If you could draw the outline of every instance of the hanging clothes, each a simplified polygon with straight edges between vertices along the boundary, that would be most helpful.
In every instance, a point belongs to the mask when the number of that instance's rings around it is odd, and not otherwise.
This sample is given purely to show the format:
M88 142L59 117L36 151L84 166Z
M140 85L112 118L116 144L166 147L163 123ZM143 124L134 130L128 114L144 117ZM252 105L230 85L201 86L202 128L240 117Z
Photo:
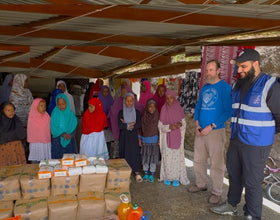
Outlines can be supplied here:
M234 64L233 66L230 62L230 61L236 57L236 55L238 48L237 46L203 46L201 72L200 89L205 83L205 78L204 80L205 74L205 70L207 62L214 59L218 61L220 64L220 78L226 82L231 85L233 81Z
M195 109L195 106L197 102L197 99L199 90L200 74L199 72L191 71L190 72L186 72L186 77L182 79L180 89L180 94L178 99L180 103L184 110L184 113L194 113Z

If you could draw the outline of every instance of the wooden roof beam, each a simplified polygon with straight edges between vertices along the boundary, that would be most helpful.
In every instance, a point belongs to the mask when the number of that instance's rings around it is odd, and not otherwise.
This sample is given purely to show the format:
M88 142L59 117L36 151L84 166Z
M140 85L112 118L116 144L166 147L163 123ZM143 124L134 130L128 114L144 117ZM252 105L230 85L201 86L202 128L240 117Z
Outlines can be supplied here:
M171 59L169 56L159 55L158 56L152 53L120 47L114 46L105 47L101 46L68 46L67 49L73 50L81 52L91 53L100 55L105 56L123 59L139 62L144 61L144 62L156 65L161 65L170 63Z
M39 59L44 60L52 56L53 56L58 53L63 49L63 47L59 48L58 47L54 47L54 48L50 50L45 53L40 55L41 56L36 57L36 59Z
M23 52L29 52L30 50L30 46L13 45L10 44L0 44L0 50L10 51Z
M3 61L5 61L18 57L28 54L30 52L17 52L9 54L1 56L0 55L0 60Z
M137 71L133 72L128 72L118 75L117 78L127 78L125 77L131 78L156 77L176 74L183 73L188 69L195 69L200 68L201 64L200 60L199 62L182 62L166 65L161 66L153 68L142 70Z

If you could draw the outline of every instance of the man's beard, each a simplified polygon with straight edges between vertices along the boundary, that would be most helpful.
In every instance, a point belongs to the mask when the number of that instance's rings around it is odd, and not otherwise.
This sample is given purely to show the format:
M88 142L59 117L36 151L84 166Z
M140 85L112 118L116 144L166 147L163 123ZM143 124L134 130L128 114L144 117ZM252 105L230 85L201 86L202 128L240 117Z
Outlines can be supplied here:
M235 87L238 89L248 87L246 86L250 86L253 81L255 77L255 70L253 66L251 68L246 74L244 78L239 78L236 83Z

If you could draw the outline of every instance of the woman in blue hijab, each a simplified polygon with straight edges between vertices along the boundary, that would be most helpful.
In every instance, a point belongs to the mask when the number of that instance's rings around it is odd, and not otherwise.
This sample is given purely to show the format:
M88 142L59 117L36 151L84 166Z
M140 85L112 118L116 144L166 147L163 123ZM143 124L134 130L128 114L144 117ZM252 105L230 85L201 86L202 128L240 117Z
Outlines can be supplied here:
M52 141L51 154L53 159L61 159L63 156L63 154L70 153L77 153L75 137L75 132L77 125L77 119L75 115L71 110L67 96L63 93L61 93L56 96L56 105L51 115L51 127Z

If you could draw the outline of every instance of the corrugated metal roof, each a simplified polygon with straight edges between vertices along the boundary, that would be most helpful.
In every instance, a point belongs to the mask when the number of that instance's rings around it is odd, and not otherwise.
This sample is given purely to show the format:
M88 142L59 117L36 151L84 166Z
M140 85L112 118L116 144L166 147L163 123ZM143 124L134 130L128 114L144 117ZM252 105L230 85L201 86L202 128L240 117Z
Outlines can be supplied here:
M9 54L13 54L15 52L12 51L0 50L0 56L4 56Z
M125 4L137 4L141 3L142 0L82 0L82 1L90 4L105 5L110 5Z
M11 26L25 24L30 22L35 21L46 19L53 17L56 17L57 15L46 14L38 13L34 13L20 12L12 11L0 10L0 15L1 25L6 26Z
M118 62L118 64L123 63L129 63L131 62L122 59L103 56L95 54L85 53L65 49L52 58L51 61L59 63L87 68L92 69L97 69L106 67L106 70L110 70L116 66L114 64L111 68L110 66L114 63Z
M73 20L64 22L49 28L54 30L77 31L78 26L78 31L83 32L100 33L116 35L146 36L155 37L163 37L177 39L186 39L201 36L209 35L209 33L216 34L234 32L239 30L235 28L215 27L207 26L207 29L205 26L195 25L175 24L140 21L136 21L117 19L94 18L88 17L84 17Z
M135 8L150 9L159 10L176 11L190 13L197 13L215 15L220 15L231 16L242 17L259 18L276 19L280 19L280 5L264 5L252 4L248 5L244 4L243 5L223 4L214 4L210 5L192 4L194 5L189 4L184 7L180 6L173 6L161 4L159 5L149 5L135 5L131 7Z
M55 47L51 46L32 46L30 52L30 57L33 58L40 57L38 56L42 55L47 52L53 49Z

